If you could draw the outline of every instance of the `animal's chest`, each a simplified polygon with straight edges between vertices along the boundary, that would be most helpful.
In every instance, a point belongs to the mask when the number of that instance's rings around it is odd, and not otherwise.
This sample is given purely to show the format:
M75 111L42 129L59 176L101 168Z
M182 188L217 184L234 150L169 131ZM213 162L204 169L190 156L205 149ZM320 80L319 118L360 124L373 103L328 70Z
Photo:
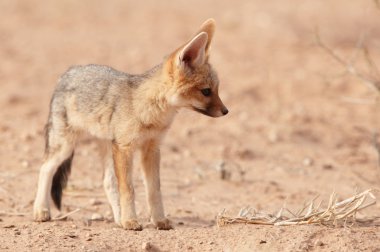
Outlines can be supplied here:
M144 142L148 140L159 140L164 136L166 132L169 127L169 125L144 125L144 126L140 128L138 136L138 142Z

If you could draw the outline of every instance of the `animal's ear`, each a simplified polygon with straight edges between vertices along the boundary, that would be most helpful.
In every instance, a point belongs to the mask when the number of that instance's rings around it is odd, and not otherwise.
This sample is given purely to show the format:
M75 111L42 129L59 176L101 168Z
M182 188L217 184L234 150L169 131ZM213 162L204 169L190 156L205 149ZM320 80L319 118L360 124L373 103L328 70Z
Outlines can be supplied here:
M207 45L208 40L208 36L206 32L201 32L198 34L180 50L178 58L179 62L177 63L181 66L189 67L191 68L195 68L204 64L206 57L205 53L205 49Z
M198 30L198 33L204 32L207 33L208 37L207 43L205 49L207 55L215 30L216 27L215 20L211 18L207 20L201 25L199 32Z

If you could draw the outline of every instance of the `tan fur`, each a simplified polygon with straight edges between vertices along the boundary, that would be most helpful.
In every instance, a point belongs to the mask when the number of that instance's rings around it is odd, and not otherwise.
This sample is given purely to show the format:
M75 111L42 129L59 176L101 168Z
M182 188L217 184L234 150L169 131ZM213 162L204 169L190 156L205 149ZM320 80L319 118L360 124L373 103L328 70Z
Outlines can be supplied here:
M45 221L50 218L49 191L55 203L59 208L61 201L62 191L66 183L70 169L75 140L81 132L87 132L109 143L108 156L105 163L104 188L112 208L116 222L126 229L141 230L142 226L138 223L135 208L132 178L133 170L132 158L136 151L141 151L142 165L147 194L147 199L152 222L160 229L171 229L170 221L165 217L160 188L160 143L180 108L189 108L206 115L216 117L226 115L228 111L220 99L218 93L219 81L216 73L208 62L210 45L215 29L215 22L209 19L201 27L200 31L191 39L168 56L163 63L140 75L130 75L105 66L93 65L72 67L61 77L52 98L46 136L46 149L47 157L41 169L37 194L34 206L34 215L36 221Z

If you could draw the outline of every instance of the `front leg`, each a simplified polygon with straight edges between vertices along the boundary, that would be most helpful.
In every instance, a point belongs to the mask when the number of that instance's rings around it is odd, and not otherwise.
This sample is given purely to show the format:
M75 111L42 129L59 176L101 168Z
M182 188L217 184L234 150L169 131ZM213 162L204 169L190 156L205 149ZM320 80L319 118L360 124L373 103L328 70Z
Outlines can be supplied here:
M153 140L145 142L141 149L142 165L145 179L145 183L147 194L147 199L150 211L151 219L158 229L167 230L172 228L168 219L165 217L160 188L160 152L159 147L157 142Z
M134 194L134 190L132 180L133 176L132 171L132 159L133 161L132 152L132 148L128 146L122 146L114 142L112 146L115 174L117 178L120 201L121 214L120 218L120 222L121 226L125 229L132 230L142 230L142 226L138 223L135 209Z

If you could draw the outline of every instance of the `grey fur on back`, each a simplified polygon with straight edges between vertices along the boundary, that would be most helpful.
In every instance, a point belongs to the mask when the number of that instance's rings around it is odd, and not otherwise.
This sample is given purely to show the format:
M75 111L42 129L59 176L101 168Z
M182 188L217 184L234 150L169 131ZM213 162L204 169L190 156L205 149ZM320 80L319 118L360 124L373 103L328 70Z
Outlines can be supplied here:
M51 121L53 116L59 115L63 116L67 124L66 126L74 130L87 130L95 136L102 138L112 139L112 128L103 130L108 132L104 136L101 134L97 134L95 129L91 130L97 124L106 127L111 127L114 114L119 110L126 110L120 104L120 98L125 104L131 101L134 89L138 88L143 82L162 68L162 65L158 65L141 75L135 75L129 74L119 71L107 66L93 65L75 66L70 68L62 75L54 92L51 103L49 121ZM84 127L78 120L88 121L89 128Z
M132 75L119 71L107 66L99 65L93 65L78 66L74 66L68 69L60 78L52 99L60 99L61 96L66 96L75 93L77 100L77 110L84 112L91 112L100 102L103 106L104 103L108 104L115 100L115 96L119 96L121 92L127 88L136 88L144 79L143 75Z

